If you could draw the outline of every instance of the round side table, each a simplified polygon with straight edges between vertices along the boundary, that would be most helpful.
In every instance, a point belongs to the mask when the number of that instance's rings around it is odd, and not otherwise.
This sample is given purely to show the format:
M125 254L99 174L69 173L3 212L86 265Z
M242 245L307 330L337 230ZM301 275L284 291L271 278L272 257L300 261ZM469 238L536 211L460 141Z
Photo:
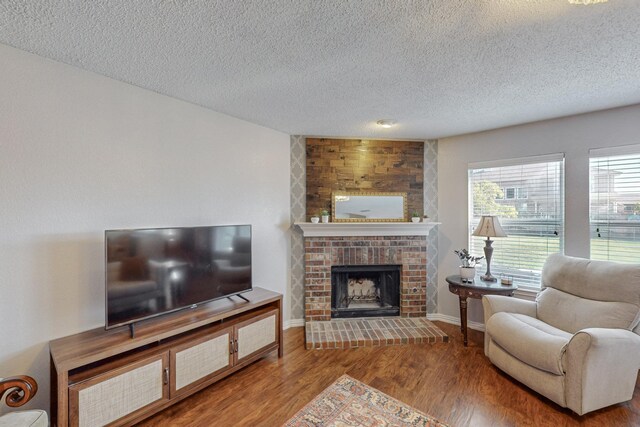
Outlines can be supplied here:
M512 296L514 292L518 288L516 284L508 285L502 285L499 281L484 281L477 275L472 282L463 282L460 275L451 275L445 278L449 285L449 291L459 296L459 300L461 324L461 329L464 339L464 346L466 347L468 343L467 334L467 298L481 299L483 295L499 295Z

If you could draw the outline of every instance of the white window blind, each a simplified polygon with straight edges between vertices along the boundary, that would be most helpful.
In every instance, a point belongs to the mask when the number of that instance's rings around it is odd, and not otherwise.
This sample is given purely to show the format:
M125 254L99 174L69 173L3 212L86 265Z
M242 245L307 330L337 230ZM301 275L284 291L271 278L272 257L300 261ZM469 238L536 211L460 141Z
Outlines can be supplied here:
M491 265L492 274L497 277L503 274L512 276L520 288L540 288L540 275L543 264L550 254L564 251L564 154L551 155L470 164L468 172L469 180L469 248L472 255L484 255L485 238L471 235L482 215L497 215L508 237L492 239L494 249ZM487 264L477 268L484 273ZM510 189L515 189L514 193L504 194Z
M592 259L632 263L640 263L640 145L594 150L590 150L590 217L591 247L590 251Z

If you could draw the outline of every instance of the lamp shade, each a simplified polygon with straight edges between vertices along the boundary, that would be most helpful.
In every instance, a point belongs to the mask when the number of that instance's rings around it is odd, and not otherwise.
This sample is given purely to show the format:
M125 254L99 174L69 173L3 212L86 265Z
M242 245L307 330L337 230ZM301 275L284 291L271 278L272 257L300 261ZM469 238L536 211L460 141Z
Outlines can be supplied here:
M476 236L493 237L507 237L507 235L502 228L500 224L499 220L497 216L482 216L478 225L474 231L473 231L472 235Z

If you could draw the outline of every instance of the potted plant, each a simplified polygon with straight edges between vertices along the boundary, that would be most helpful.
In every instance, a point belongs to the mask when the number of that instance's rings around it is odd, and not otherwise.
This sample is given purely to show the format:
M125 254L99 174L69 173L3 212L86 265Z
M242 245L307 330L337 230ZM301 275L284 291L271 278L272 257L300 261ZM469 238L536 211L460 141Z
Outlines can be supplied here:
M412 219L412 222L416 223L420 222L421 219L421 215L416 211L414 211L411 216L412 216L411 221Z
M324 209L323 209L320 214L320 215L322 219L322 223L328 223L329 221L329 214L328 210Z
M454 252L459 258L462 264L460 266L460 275L463 282L469 282L474 280L475 274L475 268L478 264L480 260L484 258L483 256L477 257L470 254L467 249L462 249L460 250L454 250Z

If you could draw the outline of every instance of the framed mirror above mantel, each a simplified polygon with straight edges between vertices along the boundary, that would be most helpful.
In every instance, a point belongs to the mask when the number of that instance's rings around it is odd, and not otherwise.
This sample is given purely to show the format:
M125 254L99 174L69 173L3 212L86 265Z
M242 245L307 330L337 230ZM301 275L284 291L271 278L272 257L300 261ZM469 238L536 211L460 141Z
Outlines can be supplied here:
M408 222L407 194L403 192L334 192L332 195L332 222Z

